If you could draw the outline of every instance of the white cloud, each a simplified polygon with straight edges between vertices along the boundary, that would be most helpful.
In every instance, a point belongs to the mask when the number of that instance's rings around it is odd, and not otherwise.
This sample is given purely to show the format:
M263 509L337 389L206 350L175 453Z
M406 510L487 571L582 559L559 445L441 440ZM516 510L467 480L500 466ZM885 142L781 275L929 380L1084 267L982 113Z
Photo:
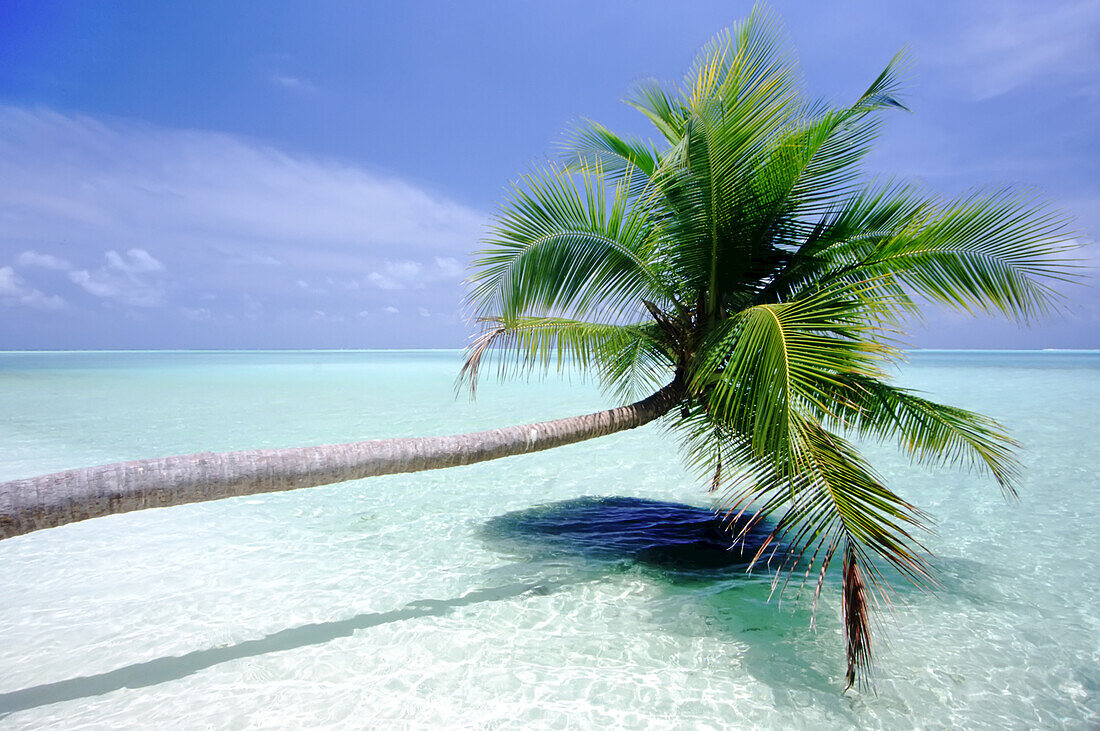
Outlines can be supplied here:
M413 261L398 261L394 262L387 262L386 267L387 274L404 279L411 279L417 276L422 269L422 265Z
M386 261L381 271L373 271L365 278L368 283L382 290L392 291L413 288L424 288L426 284L460 278L463 272L463 266L454 257L433 257L434 265L429 267L419 262L407 260L393 261Z
M424 188L349 162L289 153L248 139L215 132L165 128L126 120L97 118L0 105L0 265L10 265L0 306L66 312L46 337L59 348L78 342L117 342L120 332L138 347L154 332L157 345L172 345L184 330L209 332L209 344L413 342L400 323L423 307L433 315L421 321L435 344L461 344L466 326L435 314L452 311L461 300L460 265L477 246L487 215ZM19 317L0 317L0 340L11 343L25 329ZM326 313L313 324L314 310Z
M69 272L69 279L90 294L125 305L139 307L155 307L164 303L164 288L161 279L146 276L164 271L164 265L145 250L136 248L128 250L124 256L113 250L106 252L105 257L106 264L95 270L74 270Z
M367 282L380 289L390 291L404 289L405 285L404 283L375 271L370 273L367 277Z
M424 267L418 262L405 260L386 261L382 271L372 271L367 277L367 282L378 288L391 291L403 289L418 284L417 279Z
M284 74L275 73L269 77L269 81L273 84L279 87L295 91L306 92L315 92L316 88L313 83L303 78Z
M461 264L480 238L485 215L394 177L381 175L351 164L291 154L235 136L213 132L172 129L0 105L0 261L17 259L16 266L68 270L70 285L120 304L145 307L164 301L169 291L184 301L209 291L235 303L244 293L268 304L266 318L281 310L322 308L350 317L365 307L380 312L383 304L371 299L372 290L385 289L398 308L450 309L461 294L456 282ZM48 253L60 241L65 242L65 259ZM170 268L161 263L161 252L171 252ZM331 279L337 285L317 288Z
M1087 84L1095 85L1100 69L1100 5L1092 0L1078 0L1062 3L1038 3L1030 1L987 0L986 2L956 6L961 10L969 10L969 17L965 21L948 24L955 29L955 37L941 48L930 50L928 63L947 69L952 81L965 85L977 99L994 97L1036 80L1058 76L1078 79Z
M41 310L54 310L61 309L65 304L64 299L57 295L46 295L39 290L29 286L16 274L11 266L0 267L0 299L6 306L23 306Z
M430 317L430 311L423 307L418 307L418 314L422 317L426 317L424 318Z
M44 254L31 250L21 252L16 258L15 261L16 266L27 268L37 267L50 270L67 271L73 267L68 261L49 254Z
M106 258L108 267L128 275L137 275L145 273L164 271L164 265L143 249L134 248L127 251L125 258L114 251L107 251Z
M398 251L447 256L466 255L476 243L485 216L404 182L341 163L296 156L223 133L169 129L121 122L106 123L87 117L0 106L0 157L6 173L0 181L0 234L76 243L92 237L108 244L99 249L142 246L149 241L198 244L269 257L294 265L322 258L328 264L390 258Z
M434 259L437 271L440 277L445 279L462 277L465 272L465 268L456 258L450 257L437 257Z
M283 262L278 258L260 253L248 252L229 256L226 260L227 264L251 267L261 266L264 267L278 267L283 265Z
M180 311L186 319L198 322L204 322L208 321L212 318L212 314L210 310L206 308L187 308L185 307L180 309Z

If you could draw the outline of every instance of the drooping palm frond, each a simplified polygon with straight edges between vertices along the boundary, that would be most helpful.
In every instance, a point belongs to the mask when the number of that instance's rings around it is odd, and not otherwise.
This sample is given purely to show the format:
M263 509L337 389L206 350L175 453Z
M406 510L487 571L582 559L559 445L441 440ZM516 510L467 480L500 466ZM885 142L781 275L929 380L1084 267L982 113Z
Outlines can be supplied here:
M849 688L856 680L867 681L871 668L870 615L874 607L890 600L891 585L880 567L886 564L921 588L935 584L923 555L927 552L915 537L915 532L928 529L928 516L887 488L852 445L813 421L798 417L791 418L792 431L787 452L764 457L751 455L747 449L734 455L742 466L739 479L731 482L723 503L725 514L741 516L748 509L754 512L745 524L748 528L769 516L777 518L769 540L759 551L754 561L770 561L781 545L789 546L776 565L775 580L781 594L794 574L802 575L802 583L814 575L814 607L837 549L845 551L843 582L847 588L859 572L860 601L844 601L844 622L848 656L846 675Z
M872 381L881 375L880 366L892 353L890 346L873 340L872 333L879 311L888 305L868 295L872 287L847 285L820 291L791 302L755 305L729 318L702 347L691 385L706 415L687 425L696 440L708 430L725 436L714 443L714 460L733 465L724 509L737 512L753 507L756 521L770 515L779 515L773 538L799 547L783 564L791 572L808 555L814 556L806 570L827 565L838 548L845 549L845 580L885 596L888 587L875 563L885 562L916 582L926 582L929 574L912 530L925 526L924 515L888 489L848 442L823 427L817 416L837 417L836 393L847 377ZM859 595L846 603L850 665L849 680L865 676L871 659L867 613L876 602L861 589ZM692 457L704 464L709 456L705 449L696 449ZM818 576L817 595L826 574ZM717 463L714 480L721 481Z
M645 208L628 208L628 179L619 182L609 200L598 172L583 176L580 189L566 172L553 168L544 173L527 176L525 189L516 188L512 199L503 206L477 263L477 268L469 280L472 288L467 300L478 315L498 313L504 316L566 314L579 318L600 317L608 319L633 312L643 297L666 303L676 300L651 263L653 250Z
M849 687L856 682L867 683L872 665L870 631L872 610L883 602L890 603L891 586L880 566L886 564L917 585L926 588L934 583L915 533L927 529L928 516L888 489L852 445L809 419L795 414L789 421L791 430L782 453L761 454L748 435L739 436L720 421L698 411L671 426L680 432L687 462L711 480L711 489L726 488L718 505L731 524L742 526L738 538L769 516L775 518L774 529L753 558L752 568L761 563L774 573L775 587L781 596L792 578L800 575L802 585L812 576L814 610L836 551L843 551L842 583L846 593L843 609L848 661L846 676Z
M820 418L837 428L850 430L858 435L897 440L899 446L917 461L926 463L970 466L991 474L1007 495L1014 496L1020 467L1012 451L1020 445L993 419L961 408L935 403L912 392L863 375L849 373L836 376L830 400L831 411L819 413Z
M571 367L584 371L593 370L610 389L621 394L634 393L642 383L652 384L669 370L670 355L658 329L647 323L621 325L588 322L558 317L483 318L484 331L468 346L457 386L467 386L474 391L483 367L492 364L501 378L541 371Z
M850 542L845 546L842 569L842 613L845 624L846 652L846 687L850 688L861 678L859 668L870 668L873 660L870 621L871 614L869 607L873 600L864 581L858 550Z
M887 304L864 296L868 287L841 285L789 302L757 305L743 310L722 323L701 346L693 374L692 388L704 395L710 412L742 433L751 434L754 442L763 452L782 448L788 431L788 414L810 408L827 409L837 373L849 373L872 377L881 375L880 365L894 353L889 345L873 338L876 321Z

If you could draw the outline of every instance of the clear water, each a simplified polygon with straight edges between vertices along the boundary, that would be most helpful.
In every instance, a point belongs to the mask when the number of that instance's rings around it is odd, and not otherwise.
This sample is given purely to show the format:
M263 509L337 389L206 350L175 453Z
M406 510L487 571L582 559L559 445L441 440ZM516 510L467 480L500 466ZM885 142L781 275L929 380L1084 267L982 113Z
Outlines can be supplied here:
M517 548L493 533L508 512L527 517L588 497L640 498L708 507L706 492L682 469L672 441L654 426L558 450L446 471L378 478L326 488L114 516L0 542L0 728L594 727L973 728L1096 727L1100 722L1100 354L1094 353L915 353L900 379L939 398L1000 417L1026 446L1027 475L1018 504L1004 503L994 485L961 472L913 467L889 448L872 448L873 461L899 491L938 517L937 533L929 538L944 586L936 595L903 589L886 645L880 643L877 694L842 694L843 653L836 591L827 592L812 633L807 608L768 601L768 581L719 568L684 573L621 555ZM488 386L474 403L452 396L457 352L157 353L0 353L0 480L111 461L180 453L458 432L587 412L606 405L594 387L568 380Z

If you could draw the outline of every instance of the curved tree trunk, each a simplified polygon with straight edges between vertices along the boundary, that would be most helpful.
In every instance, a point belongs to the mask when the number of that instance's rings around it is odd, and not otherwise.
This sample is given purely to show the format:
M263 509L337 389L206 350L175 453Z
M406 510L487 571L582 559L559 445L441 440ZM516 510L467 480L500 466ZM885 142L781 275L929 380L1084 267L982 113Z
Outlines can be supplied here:
M111 464L62 472L0 484L0 539L111 514L240 496L318 486L380 475L446 468L549 449L640 426L666 413L681 398L682 386L676 381L640 402L588 415L454 436L388 439L312 447L195 454Z

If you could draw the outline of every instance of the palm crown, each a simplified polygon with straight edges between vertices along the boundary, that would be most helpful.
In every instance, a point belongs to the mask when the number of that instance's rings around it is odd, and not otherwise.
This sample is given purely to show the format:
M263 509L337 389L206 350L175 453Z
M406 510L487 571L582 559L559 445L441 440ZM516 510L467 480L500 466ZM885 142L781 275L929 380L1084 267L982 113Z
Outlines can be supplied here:
M776 581L813 577L815 604L831 561L840 552L848 684L868 678L871 607L888 598L887 567L922 585L933 582L915 534L928 517L889 489L848 439L854 436L894 440L917 461L967 464L989 474L1011 495L1017 473L1012 439L989 417L930 401L889 383L884 370L900 356L896 338L922 300L970 311L998 312L1023 320L1048 309L1057 301L1052 285L1073 275L1063 217L1027 196L1005 189L976 192L958 200L942 200L908 185L866 182L859 168L878 132L881 111L900 107L897 57L851 106L836 108L807 101L799 88L797 67L770 21L756 12L732 31L720 34L702 50L682 86L672 89L649 82L627 100L650 119L662 138L659 145L623 138L596 123L586 123L570 138L563 163L525 177L502 208L470 279L469 303L484 328L469 349L462 376L472 385L489 356L504 374L573 362L624 398L671 383L679 406L664 418L682 436L684 455L721 493L720 509L732 516L752 507L750 522L773 518L772 542L753 559L777 566Z

